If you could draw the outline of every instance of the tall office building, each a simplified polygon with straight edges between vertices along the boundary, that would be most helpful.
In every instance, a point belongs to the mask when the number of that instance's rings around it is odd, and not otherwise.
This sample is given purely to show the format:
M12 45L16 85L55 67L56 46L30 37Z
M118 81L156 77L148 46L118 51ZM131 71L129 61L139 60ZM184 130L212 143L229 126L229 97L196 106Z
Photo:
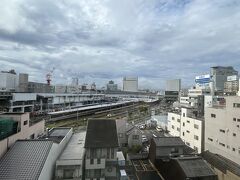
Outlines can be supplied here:
M211 67L210 73L211 77L211 82L212 80L213 84L214 91L218 91L223 92L224 88L224 84L227 80L227 77L230 76L234 75L238 75L238 71L234 70L235 69L231 66L224 67L222 66L217 66L215 67Z
M166 91L178 91L178 93L181 89L181 79L173 79L171 80L167 80L166 83Z
M114 81L110 80L112 81L109 81L108 85L107 83L107 91L117 91L118 86L116 85L118 84L114 84Z
M123 80L123 91L127 91L136 92L138 91L138 77L124 77Z

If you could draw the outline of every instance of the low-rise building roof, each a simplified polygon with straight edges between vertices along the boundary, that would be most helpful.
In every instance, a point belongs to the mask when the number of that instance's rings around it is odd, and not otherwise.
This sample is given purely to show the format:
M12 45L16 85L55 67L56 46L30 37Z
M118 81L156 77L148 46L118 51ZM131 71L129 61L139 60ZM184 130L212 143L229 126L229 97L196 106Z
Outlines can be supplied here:
M197 177L201 177L216 176L216 174L214 172L201 157L195 157L191 156L193 157L180 157L172 159L175 160L181 168L185 175L189 178Z
M87 131L85 143L85 148L98 148L117 147L119 146L118 141L117 131L116 126L116 122L115 120L107 119L93 119L88 121Z
M79 161L75 162L79 164L83 158L84 152L84 147L86 132L81 132L79 133L73 134L70 140L60 157L57 162L57 164L64 164L65 161L72 160L81 160Z
M203 151L201 155L208 163L215 167L219 170L225 173L228 171L233 172L231 173L238 175L236 176L240 176L240 165L220 155L212 153L209 151Z
M155 143L157 147L170 146L183 146L185 145L181 138L179 137L155 137L157 138L153 138L153 140Z
M38 178L41 173L43 167L53 143L52 141L44 140L18 140L4 156L0 160L0 179L38 179Z

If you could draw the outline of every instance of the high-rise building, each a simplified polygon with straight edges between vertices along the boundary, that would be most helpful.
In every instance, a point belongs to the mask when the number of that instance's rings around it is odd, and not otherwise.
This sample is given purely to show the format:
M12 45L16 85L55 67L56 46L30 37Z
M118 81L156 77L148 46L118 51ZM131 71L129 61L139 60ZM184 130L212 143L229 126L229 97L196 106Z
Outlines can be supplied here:
M166 83L166 91L178 91L178 93L181 89L181 79L173 79L171 80L167 80Z
M136 92L138 91L138 77L124 77L123 80L123 91L127 91Z
M240 107L240 97L236 96L229 96L222 98L218 98L218 101L214 101L210 107L205 107L205 150L208 150L213 153L218 154L225 157L238 164L240 164Z
M1 71L0 74L0 90L9 91L15 91L18 85L18 79L17 75L14 70L9 70L11 71Z
M217 66L215 67L211 67L210 73L211 77L211 82L212 80L213 84L214 91L218 91L223 92L224 88L224 84L227 80L227 77L230 76L234 75L238 75L238 71L234 70L235 69L231 66L224 67L222 66Z
M109 81L108 85L107 83L107 91L117 91L118 86L116 85L118 84L114 84L114 81L110 80L112 81Z

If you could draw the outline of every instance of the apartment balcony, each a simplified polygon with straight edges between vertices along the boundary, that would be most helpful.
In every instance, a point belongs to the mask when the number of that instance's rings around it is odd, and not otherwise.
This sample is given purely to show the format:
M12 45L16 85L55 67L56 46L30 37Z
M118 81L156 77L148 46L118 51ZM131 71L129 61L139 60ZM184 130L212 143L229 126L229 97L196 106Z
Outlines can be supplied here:
M84 165L86 165L86 169L105 169L106 165L106 159L103 158L99 159L96 158L92 159L87 159L85 160L86 164Z

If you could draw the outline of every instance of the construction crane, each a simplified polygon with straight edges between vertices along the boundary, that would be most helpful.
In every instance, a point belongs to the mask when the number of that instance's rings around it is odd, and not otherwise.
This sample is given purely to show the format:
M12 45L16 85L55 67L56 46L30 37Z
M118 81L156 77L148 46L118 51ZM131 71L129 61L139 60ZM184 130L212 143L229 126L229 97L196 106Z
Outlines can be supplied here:
M51 80L52 76L52 75L55 69L55 67L53 67L51 71L46 74L46 80L48 85L51 85L51 81L52 79Z

